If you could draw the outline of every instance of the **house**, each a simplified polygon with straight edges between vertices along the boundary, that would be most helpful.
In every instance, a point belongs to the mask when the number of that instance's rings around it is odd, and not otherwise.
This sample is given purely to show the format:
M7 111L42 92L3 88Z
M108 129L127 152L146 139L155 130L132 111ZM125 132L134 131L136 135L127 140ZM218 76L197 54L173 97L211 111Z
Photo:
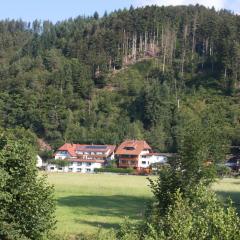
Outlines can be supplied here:
M167 159L165 156L159 153L153 153L151 148L146 141L142 140L127 140L120 144L115 153L118 160L118 166L121 168L133 168L140 172L143 170L149 169L152 164L157 163L166 163Z
M43 162L42 158L38 155L36 157L36 167L39 168L43 167Z
M72 172L93 173L95 168L100 168L104 165L109 161L114 159L114 155L115 145L92 145L76 144L72 144L66 143L58 149L54 155L54 160L64 160L68 163L65 167L64 165L59 166L56 164L49 164L48 169L49 171Z

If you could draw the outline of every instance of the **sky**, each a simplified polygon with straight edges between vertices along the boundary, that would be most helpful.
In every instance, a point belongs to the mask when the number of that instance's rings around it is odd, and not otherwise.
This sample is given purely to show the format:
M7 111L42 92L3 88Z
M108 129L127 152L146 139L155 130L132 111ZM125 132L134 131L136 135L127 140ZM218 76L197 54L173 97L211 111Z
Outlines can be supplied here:
M34 19L49 20L56 22L60 20L64 20L72 17L76 17L80 15L86 15L84 16L92 15L96 10L101 16L105 11L110 12L124 7L128 8L132 5L135 7L140 7L142 6L155 4L160 6L163 5L176 5L201 4L210 7L214 6L217 10L224 8L234 11L236 13L240 14L240 0L0 0L1 5L0 12L0 19L7 19L5 18L14 19L22 19L25 21L33 21Z

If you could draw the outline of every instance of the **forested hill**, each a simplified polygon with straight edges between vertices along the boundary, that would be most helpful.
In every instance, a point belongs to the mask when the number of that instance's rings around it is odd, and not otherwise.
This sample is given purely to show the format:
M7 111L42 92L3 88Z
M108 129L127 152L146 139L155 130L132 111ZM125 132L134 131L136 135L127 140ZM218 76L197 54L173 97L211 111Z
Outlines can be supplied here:
M225 10L220 12L197 5L198 6L160 7L156 6L134 9L115 11L100 18L97 12L91 17L79 17L54 24L48 21L28 23L22 21L6 20L0 22L0 109L1 115L0 126L7 128L23 127L31 130L55 147L65 142L96 143L117 143L126 138L145 138L158 151L176 151L177 135L186 124L210 118L234 145L238 145L240 141L240 17Z

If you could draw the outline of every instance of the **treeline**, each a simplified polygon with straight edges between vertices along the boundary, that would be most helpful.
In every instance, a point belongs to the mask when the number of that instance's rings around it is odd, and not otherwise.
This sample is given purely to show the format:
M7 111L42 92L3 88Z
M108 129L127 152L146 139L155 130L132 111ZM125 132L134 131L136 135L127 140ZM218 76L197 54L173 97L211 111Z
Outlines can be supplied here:
M56 23L36 21L29 23L7 20L0 22L0 86L2 91L0 95L1 127L12 128L18 126L30 129L55 147L65 142L100 143L118 143L126 138L145 138L158 151L177 151L177 139L186 122L198 120L209 117L221 122L221 129L234 146L239 144L240 120L239 102L240 62L240 17L226 10L218 11L197 5L185 7L149 7L115 11L100 18L97 12L91 17L80 17Z

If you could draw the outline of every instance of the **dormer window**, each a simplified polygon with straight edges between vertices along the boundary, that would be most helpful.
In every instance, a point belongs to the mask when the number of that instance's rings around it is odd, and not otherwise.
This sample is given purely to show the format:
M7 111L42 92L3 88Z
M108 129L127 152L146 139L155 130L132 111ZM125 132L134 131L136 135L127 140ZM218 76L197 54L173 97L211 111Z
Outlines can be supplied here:
M135 150L135 148L133 147L124 147L125 150Z

